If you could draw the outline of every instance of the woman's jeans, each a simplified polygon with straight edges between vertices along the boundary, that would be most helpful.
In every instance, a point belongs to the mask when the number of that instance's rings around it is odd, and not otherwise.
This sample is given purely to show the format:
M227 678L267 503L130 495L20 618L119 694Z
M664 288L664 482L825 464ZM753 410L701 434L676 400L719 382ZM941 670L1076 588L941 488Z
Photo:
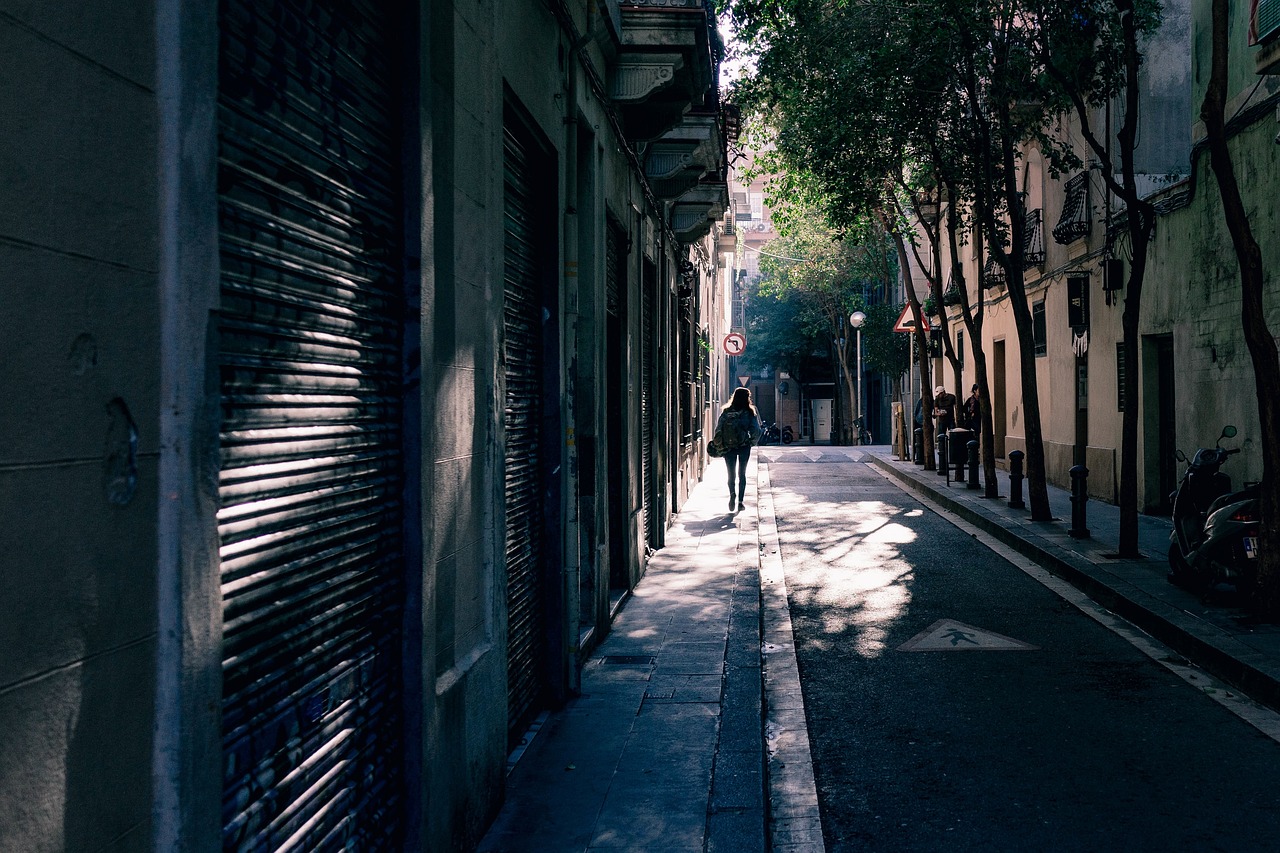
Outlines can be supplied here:
M751 446L747 445L736 450L725 452L724 457L728 471L728 478L729 490L731 498L736 495L739 502L744 500L746 488L746 471L751 452ZM735 470L736 474L736 492L735 489Z

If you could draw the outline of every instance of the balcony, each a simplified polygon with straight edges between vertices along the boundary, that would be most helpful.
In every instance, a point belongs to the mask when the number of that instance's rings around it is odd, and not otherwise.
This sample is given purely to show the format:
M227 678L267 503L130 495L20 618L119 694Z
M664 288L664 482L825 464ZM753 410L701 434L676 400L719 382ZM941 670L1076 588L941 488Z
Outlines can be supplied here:
M723 142L715 114L685 115L677 125L646 146L644 156L645 175L656 196L663 200L674 199L694 187L707 173L717 170L723 159Z
M609 70L609 93L621 115L627 137L636 142L652 142L677 125L692 106L703 105L714 86L717 59L722 47L714 27L714 15L705 0L627 0L617 5L618 41Z
M705 236L722 217L729 203L727 182L717 177L700 183L677 198L671 208L670 225L677 238L683 243L695 242Z

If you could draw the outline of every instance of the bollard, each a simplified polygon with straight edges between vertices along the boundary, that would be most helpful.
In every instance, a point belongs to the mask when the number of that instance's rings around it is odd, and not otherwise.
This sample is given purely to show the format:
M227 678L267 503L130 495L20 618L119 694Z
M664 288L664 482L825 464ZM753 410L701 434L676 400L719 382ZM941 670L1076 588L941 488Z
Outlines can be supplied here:
M1067 534L1074 538L1090 538L1090 532L1087 527L1086 511L1087 495L1087 483L1088 469L1083 465L1075 465L1069 471L1071 482L1072 525Z
M936 473L947 478L948 485L950 481L950 472L948 464L947 449L947 438L945 433L936 436L937 453L938 455Z
M913 460L917 465L924 466L924 446L923 431L922 427L915 427L913 434Z
M955 469L954 480L958 483L963 483L965 479L965 467L967 459L967 441L972 432L961 427L948 432L948 451Z
M1022 496L1023 466L1024 452L1015 450L1008 454L1009 464L1010 496L1007 505L1012 508L1024 508L1025 506Z
M971 440L967 443L968 459L968 476L967 489L972 490L976 490L980 488L978 475L979 461L979 442L976 440Z

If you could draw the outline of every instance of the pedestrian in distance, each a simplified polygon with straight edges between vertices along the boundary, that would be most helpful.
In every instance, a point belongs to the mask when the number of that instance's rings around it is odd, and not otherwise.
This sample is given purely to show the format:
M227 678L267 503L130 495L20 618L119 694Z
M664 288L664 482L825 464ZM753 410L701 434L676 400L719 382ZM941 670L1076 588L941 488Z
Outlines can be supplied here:
M729 510L743 510L746 487L746 469L752 446L760 439L761 429L758 414L752 403L749 388L737 388L719 416L713 440L719 447L728 468Z
M964 401L962 417L964 427L976 433L980 432L980 404L978 390L978 385L974 384L971 389L971 395Z
M944 435L954 427L954 410L956 402L955 396L947 392L943 386L939 385L934 390L934 405L933 414L935 418L935 435Z

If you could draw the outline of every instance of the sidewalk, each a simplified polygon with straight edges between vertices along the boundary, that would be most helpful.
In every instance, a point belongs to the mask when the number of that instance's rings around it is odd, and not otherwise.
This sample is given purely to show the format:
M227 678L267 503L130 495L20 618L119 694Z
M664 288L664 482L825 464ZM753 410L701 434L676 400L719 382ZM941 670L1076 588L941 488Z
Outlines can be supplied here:
M1213 675L1234 686L1258 702L1280 711L1280 625L1258 624L1226 594L1202 603L1198 597L1166 581L1170 522L1167 518L1139 515L1139 549L1145 559L1125 560L1113 558L1118 544L1119 507L1091 499L1086 504L1088 538L1069 537L1072 507L1069 490L1048 486L1052 522L1031 522L1029 510L1008 507L1009 485L1006 471L998 471L1000 499L984 499L983 493L910 462L898 462L888 446L869 447L865 458L898 482L945 507L1088 594L1091 598L1144 630Z
M728 494L721 467L710 468L666 533L666 546L651 557L646 573L615 620L610 633L583 668L581 694L548 717L509 771L505 806L477 850L481 853L556 853L563 851L639 851L764 853L766 846L765 761L762 697L760 579L753 463L745 511L727 512Z

